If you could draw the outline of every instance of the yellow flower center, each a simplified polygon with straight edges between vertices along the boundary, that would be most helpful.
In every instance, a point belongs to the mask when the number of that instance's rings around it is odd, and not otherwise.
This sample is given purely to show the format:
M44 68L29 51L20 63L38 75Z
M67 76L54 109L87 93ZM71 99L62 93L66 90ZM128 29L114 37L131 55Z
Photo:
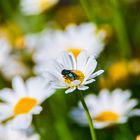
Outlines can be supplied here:
M136 138L136 140L140 140L140 136L139 134Z
M128 75L128 70L127 63L123 62L119 62L114 64L109 68L109 75L113 82L118 82L118 81L126 79Z
M96 117L95 120L101 122L114 121L112 122L118 121L119 117L119 115L115 113L110 111L105 111L107 112L103 112Z
M76 59L79 54L80 54L81 50L82 49L76 48L70 48L68 49L67 50L67 51L73 53L73 54L75 57Z
M36 105L37 104L37 100L33 98L27 97L23 97L25 98L20 99L17 103L14 108L14 113L15 115L26 114L30 112Z
M73 78L69 77L69 75L64 76L64 79L65 83L70 84L75 80L79 80L80 81L80 85L84 80L85 76L84 75L81 71L77 70L71 70L71 74L74 75L72 76L76 78Z
M23 37L19 37L15 39L15 46L18 48L25 48L25 41Z

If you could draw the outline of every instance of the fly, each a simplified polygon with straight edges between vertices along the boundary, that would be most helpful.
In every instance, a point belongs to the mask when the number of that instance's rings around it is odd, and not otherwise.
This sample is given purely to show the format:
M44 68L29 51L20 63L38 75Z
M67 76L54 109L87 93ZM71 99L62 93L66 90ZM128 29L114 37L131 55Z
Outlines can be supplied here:
M78 77L79 76L72 71L73 70L68 70L64 69L64 71L63 69L61 73L64 77L64 78L69 80L72 81L76 80Z

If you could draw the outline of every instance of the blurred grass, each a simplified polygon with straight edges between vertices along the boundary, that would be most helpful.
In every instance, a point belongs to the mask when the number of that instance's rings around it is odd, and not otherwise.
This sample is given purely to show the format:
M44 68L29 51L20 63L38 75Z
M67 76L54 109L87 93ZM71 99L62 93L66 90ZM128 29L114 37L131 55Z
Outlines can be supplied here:
M99 67L104 68L106 72L109 66L117 60L127 59L128 61L132 58L136 57L140 58L140 7L140 1L122 0L97 0L64 0L59 3L55 8L45 12L43 14L36 16L24 16L20 11L18 5L20 0L0 0L0 22L1 26L6 25L12 22L17 24L21 31L19 34L23 35L27 33L39 32L40 31L49 25L54 26L63 27L67 26L67 24L75 22L78 24L81 22L87 22L89 18L89 21L95 22L99 25L107 24L111 28L113 32L106 46L105 50L98 59ZM41 140L89 140L90 138L89 127L81 127L71 120L68 115L69 111L73 107L77 105L78 100L75 94L64 95L63 91L58 91L58 92L42 104L44 109L41 114L34 117L33 125L35 126L35 130L41 135ZM140 133L140 124L139 117L134 117L129 120L127 124L124 124L100 130L96 130L97 140L134 140L136 136ZM140 84L139 75L134 77L129 77L128 83L123 87L123 84L119 85L119 87L127 88L131 89L133 92L133 97L140 99ZM85 96L93 91L97 95L100 89L99 80L97 80L96 84L90 85L90 90L85 92ZM10 82L6 81L4 77L0 76L0 88L6 87L10 87ZM16 30L11 29L11 35L16 34ZM67 7L71 7L68 12L66 12ZM87 15L86 18L84 14L84 10ZM118 87L116 83L113 88ZM106 73L103 75L107 75L107 71ZM140 107L140 104L137 106Z

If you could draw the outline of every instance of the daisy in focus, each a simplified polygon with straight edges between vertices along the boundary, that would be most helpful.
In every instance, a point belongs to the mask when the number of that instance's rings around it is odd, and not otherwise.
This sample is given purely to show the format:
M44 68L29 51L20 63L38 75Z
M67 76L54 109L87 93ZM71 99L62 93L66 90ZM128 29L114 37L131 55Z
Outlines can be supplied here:
M15 129L25 129L29 127L32 121L32 115L34 114L38 114L42 111L42 107L40 106L42 102L54 93L54 90L53 90L44 83L43 84L43 80L41 77L37 77L28 79L24 84L24 82L21 77L16 77L12 80L12 84L13 90L11 89L4 89L0 91L0 99L4 102L0 103L0 120L1 122L6 121L9 126Z
M98 129L99 129L116 124L120 123L124 123L127 122L128 118L131 116L136 115L140 115L140 110L136 109L137 110L133 109L138 103L138 101L134 99L130 99L131 93L129 90L122 91L121 89L116 89L110 93L107 89L102 89L104 90L101 90L98 96L94 95L88 95L85 99L87 105L95 128ZM72 118L80 124L84 126L88 125L87 119L86 118L86 114L85 114L81 104L79 102L79 107L74 109L73 110L71 113Z
M20 140L18 139L23 140L40 140L40 136L37 134L29 134L31 135L27 134L30 132L13 130L11 129L6 126L0 125L0 140Z
M59 89L64 88L68 88L65 92L65 93L69 93L72 92L77 89L80 90L86 90L90 87L86 86L87 85L95 81L95 79L94 78L98 76L104 72L103 70L99 70L95 72L94 72L96 68L97 64L97 62L94 57L95 56L91 56L89 57L85 51L82 51L77 57L77 58L71 53L67 52L63 52L58 59L54 60L50 65L49 69L44 73L44 75L50 82L53 88Z
M39 46L35 52L33 58L36 63L35 72L37 73L41 73L43 69L47 66L49 60L52 59L56 58L57 55L58 57L58 54L64 51L70 52L73 53L73 54L76 58L82 50L86 50L89 55L93 55L96 57L100 56L99 55L103 50L105 45L104 41L106 34L106 32L102 30L100 31L95 24L89 23L84 23L78 26L72 24L68 26L65 30L66 31L58 30L47 30L43 32L41 36L39 42L40 40Z
M25 15L37 15L41 13L50 8L57 3L58 3L59 0L20 0L20 4L21 10Z

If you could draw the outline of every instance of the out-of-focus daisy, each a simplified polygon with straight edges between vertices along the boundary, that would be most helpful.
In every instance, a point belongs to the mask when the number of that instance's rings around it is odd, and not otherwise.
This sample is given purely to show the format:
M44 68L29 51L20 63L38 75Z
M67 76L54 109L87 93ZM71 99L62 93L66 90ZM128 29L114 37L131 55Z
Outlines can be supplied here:
M139 75L140 75L140 59L136 58L134 59L132 59L129 63L128 65L129 73L136 76Z
M84 86L91 83L95 81L95 79L94 78L103 73L103 70L96 71L94 74L97 64L97 62L94 57L95 56L91 56L89 57L85 51L82 51L75 59L74 55L71 52L71 54L67 52L63 52L62 55L52 62L48 68L46 73L44 74L47 78L47 79L51 81L51 86L52 84L53 88L59 89L63 88L67 88L69 89L65 91L65 93L69 93L72 92L77 89L80 90L85 90L89 88L88 86Z
M127 79L129 72L128 71L128 67L127 62L121 61L116 63L115 63L110 66L108 72L110 80L114 83L122 81L126 79Z
M58 2L60 0L22 0L20 1L20 5L22 12L26 15L36 15L41 13L46 10L50 8Z
M40 40L40 44L38 45L42 46L40 48L39 46L34 55L34 60L37 64L36 68L35 69L36 72L42 72L43 68L47 66L47 61L48 63L51 58L56 58L56 56L63 51L72 52L76 58L82 50L85 50L89 53L87 54L94 55L96 58L101 53L104 48L105 43L104 42L105 35L106 33L102 30L103 31L98 30L96 25L94 24L89 23L85 23L78 26L74 25L69 25L66 29L65 31L58 30L54 31L55 30L44 31Z
M136 138L136 140L140 140L140 136L139 134Z
M16 75L20 75L23 76L27 75L29 71L27 67L21 62L20 62L16 56L17 55L12 54L12 48L10 44L6 38L0 38L0 71L5 78L9 80L10 79Z
M11 51L10 45L8 41L4 38L0 38L0 69L2 69L6 62L8 57L9 57L9 55Z
M42 46L40 46L41 40L42 42L41 35L43 33L31 33L33 34L28 34L24 36L24 40L25 48L27 52L31 53L35 52L35 50L39 49L37 48Z
M11 57L10 59L10 56L7 60L7 64L6 62L4 66L1 70L1 71L3 75L7 80L11 80L14 76L18 75L23 76L23 77L28 75L29 74L29 70L25 65L25 64Z
M28 79L25 84L22 79L20 77L16 77L12 80L12 84L13 90L9 89L5 89L0 91L0 99L5 102L0 104L0 119L2 122L8 120L10 120L6 122L12 127L16 129L25 128L29 127L29 126L31 123L33 114L38 114L40 113L42 109L41 104L44 100L54 93L54 90L53 90L44 83L43 84L43 80L41 77L37 77L29 79Z
M102 128L115 124L119 123L123 123L127 122L127 121L130 116L136 115L140 115L140 111L132 109L137 105L138 101L134 99L130 99L131 93L129 90L122 91L121 89L116 89L111 93L106 89L102 89L99 95L100 96L92 95L88 95L85 99L87 105L92 119L93 121L94 127L98 129ZM88 125L87 118L86 120L86 115L80 103L79 104L79 108L75 108L71 113L72 116L79 124L84 125Z
M26 132L22 131L13 130L6 126L1 125L0 128L0 140L20 140L18 139L23 140L40 140L40 136L37 134L33 134L27 135L29 134L25 131Z

